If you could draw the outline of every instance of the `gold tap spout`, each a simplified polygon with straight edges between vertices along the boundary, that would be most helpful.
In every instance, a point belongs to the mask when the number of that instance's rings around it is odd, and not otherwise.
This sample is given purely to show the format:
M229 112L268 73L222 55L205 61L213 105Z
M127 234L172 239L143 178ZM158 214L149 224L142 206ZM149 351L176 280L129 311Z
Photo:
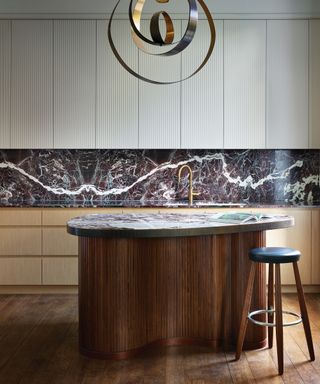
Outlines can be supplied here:
M193 203L193 196L199 195L199 193L193 191L193 176L191 167L187 165L184 165L180 167L178 174L178 181L180 184L181 178L181 174L183 169L187 169L188 170L189 178L189 191L188 195L189 203L191 206Z

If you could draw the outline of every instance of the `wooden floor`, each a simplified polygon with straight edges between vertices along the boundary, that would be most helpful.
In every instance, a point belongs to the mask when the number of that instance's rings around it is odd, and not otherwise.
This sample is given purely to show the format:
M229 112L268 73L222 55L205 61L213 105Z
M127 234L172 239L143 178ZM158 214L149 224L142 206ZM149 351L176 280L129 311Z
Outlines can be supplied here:
M233 354L212 353L209 348L179 347L164 347L127 361L105 361L89 359L79 355L77 348L77 295L41 295L0 295L0 384L22 383L29 384L44 384L55 383L59 384L88 383L104 384L109 383L119 384L162 383L178 384L231 383L320 383L320 294L307 294L307 302L315 346L316 361L312 363L308 361L308 355L302 325L285 328L285 374L281 377L277 376L276 357L276 349L245 352L239 362L233 362ZM286 294L284 298L284 307L297 311L297 296Z

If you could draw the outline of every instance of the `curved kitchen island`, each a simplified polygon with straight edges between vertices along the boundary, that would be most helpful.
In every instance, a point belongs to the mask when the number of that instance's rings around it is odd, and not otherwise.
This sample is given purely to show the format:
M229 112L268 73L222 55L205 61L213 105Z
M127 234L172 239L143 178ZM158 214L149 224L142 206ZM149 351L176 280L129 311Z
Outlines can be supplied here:
M86 215L69 220L67 228L68 232L79 237L79 340L80 352L88 356L100 358L126 358L151 345L194 344L211 346L214 350L234 348L236 341L249 269L248 252L250 248L265 246L265 231L293 226L293 218L286 216L274 216L244 223L222 222L212 214L188 214L167 213L159 214ZM249 323L244 345L245 349L257 349L266 345L266 331L264 327L255 327ZM261 308L266 306L265 269L261 264L257 271L252 308Z

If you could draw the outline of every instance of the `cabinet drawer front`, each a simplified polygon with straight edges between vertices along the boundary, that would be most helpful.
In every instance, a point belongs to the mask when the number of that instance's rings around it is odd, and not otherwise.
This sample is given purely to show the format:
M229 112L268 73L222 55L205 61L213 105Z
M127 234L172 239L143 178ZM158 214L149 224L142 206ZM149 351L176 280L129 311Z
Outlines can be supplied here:
M65 226L67 222L72 218L89 214L96 214L101 213L108 214L117 214L122 213L123 209L121 208L108 208L104 209L96 208L90 209L86 208L74 209L64 208L66 209L57 208L59 209L43 209L43 226Z
M67 258L61 257L51 257L49 258L43 258L42 266L43 280L43 285L78 285L78 257L71 257Z
M20 208L16 209L11 209L1 208L0 213L0 226L41 226L41 209L35 209L31 208L27 209Z
M15 255L22 255L29 256L41 255L41 228L0 228L0 255L8 256Z
M60 228L43 228L43 255L58 255L56 256L65 255L78 255L78 237L68 234L65 227Z
M41 258L24 258L0 258L0 285L41 285Z

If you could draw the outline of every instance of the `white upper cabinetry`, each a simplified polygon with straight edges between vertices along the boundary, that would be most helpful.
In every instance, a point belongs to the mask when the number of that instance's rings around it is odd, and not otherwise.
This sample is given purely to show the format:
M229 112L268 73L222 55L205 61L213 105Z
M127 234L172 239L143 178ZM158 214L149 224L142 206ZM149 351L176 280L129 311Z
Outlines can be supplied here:
M309 119L308 102L308 21L304 20L272 20L267 23L267 110L267 148L308 148L308 123Z
M224 148L265 148L265 82L266 60L266 21L260 20L229 20L225 21L224 34L224 46L225 54L224 65L225 69L224 126Z
M108 22L105 20L99 20L97 26L97 120L96 143L96 148L138 148L138 80L124 69L113 54L109 45L107 35ZM131 41L130 24L124 20L115 20L112 25L112 35L117 49L123 58L134 70L138 71L138 49L132 44L127 43Z
M216 33L216 42L212 56L204 68L193 77L187 80L182 83L181 122L181 148L223 148L223 21L215 21ZM184 78L194 72L204 59L210 43L210 30L207 22L200 19L194 39L190 46L182 53L182 77Z
M96 87L96 21L80 20L60 20L54 22L54 148L95 148L95 119Z
M0 148L5 148L10 146L10 72L11 43L11 36L10 32L11 22L9 21L0 20Z
M309 67L310 71L310 93L309 91L310 99L310 129L309 146L312 148L320 148L320 20L310 20L310 53L309 55L310 59L310 63Z
M11 148L52 148L53 144L53 33L53 21L33 20L17 20L12 22L12 52L11 75Z
M143 81L139 81L139 148L180 148L180 126L181 122L180 115L180 109L181 87L179 83L168 85L157 85L148 83ZM161 82L168 81L175 81L181 79L181 55L177 55L169 57L164 57L149 55L140 50L139 53L139 71L140 75L153 80ZM173 20L174 24L175 38L178 41L181 37L181 20ZM146 20L142 22L142 31L144 35L148 36L148 32L150 21ZM155 49L156 53L160 49Z
M10 71L11 44L10 39L10 21L0 20L0 148L10 148Z
M183 82L170 85L154 85L138 80L123 68L112 53L107 37L108 20L0 20L0 148L174 148L225 149L262 148L320 148L320 20L279 19L267 20L215 20L217 35L216 45L209 61L195 76ZM206 20L200 20L194 40L181 55L163 58L148 55L138 50L132 41L129 21L115 19L113 26L113 35L120 54L128 65L145 77L161 81L175 81L190 75L204 58L208 48L210 35ZM174 20L176 42L185 33L186 21L177 16ZM149 33L150 18L142 23L143 33Z

